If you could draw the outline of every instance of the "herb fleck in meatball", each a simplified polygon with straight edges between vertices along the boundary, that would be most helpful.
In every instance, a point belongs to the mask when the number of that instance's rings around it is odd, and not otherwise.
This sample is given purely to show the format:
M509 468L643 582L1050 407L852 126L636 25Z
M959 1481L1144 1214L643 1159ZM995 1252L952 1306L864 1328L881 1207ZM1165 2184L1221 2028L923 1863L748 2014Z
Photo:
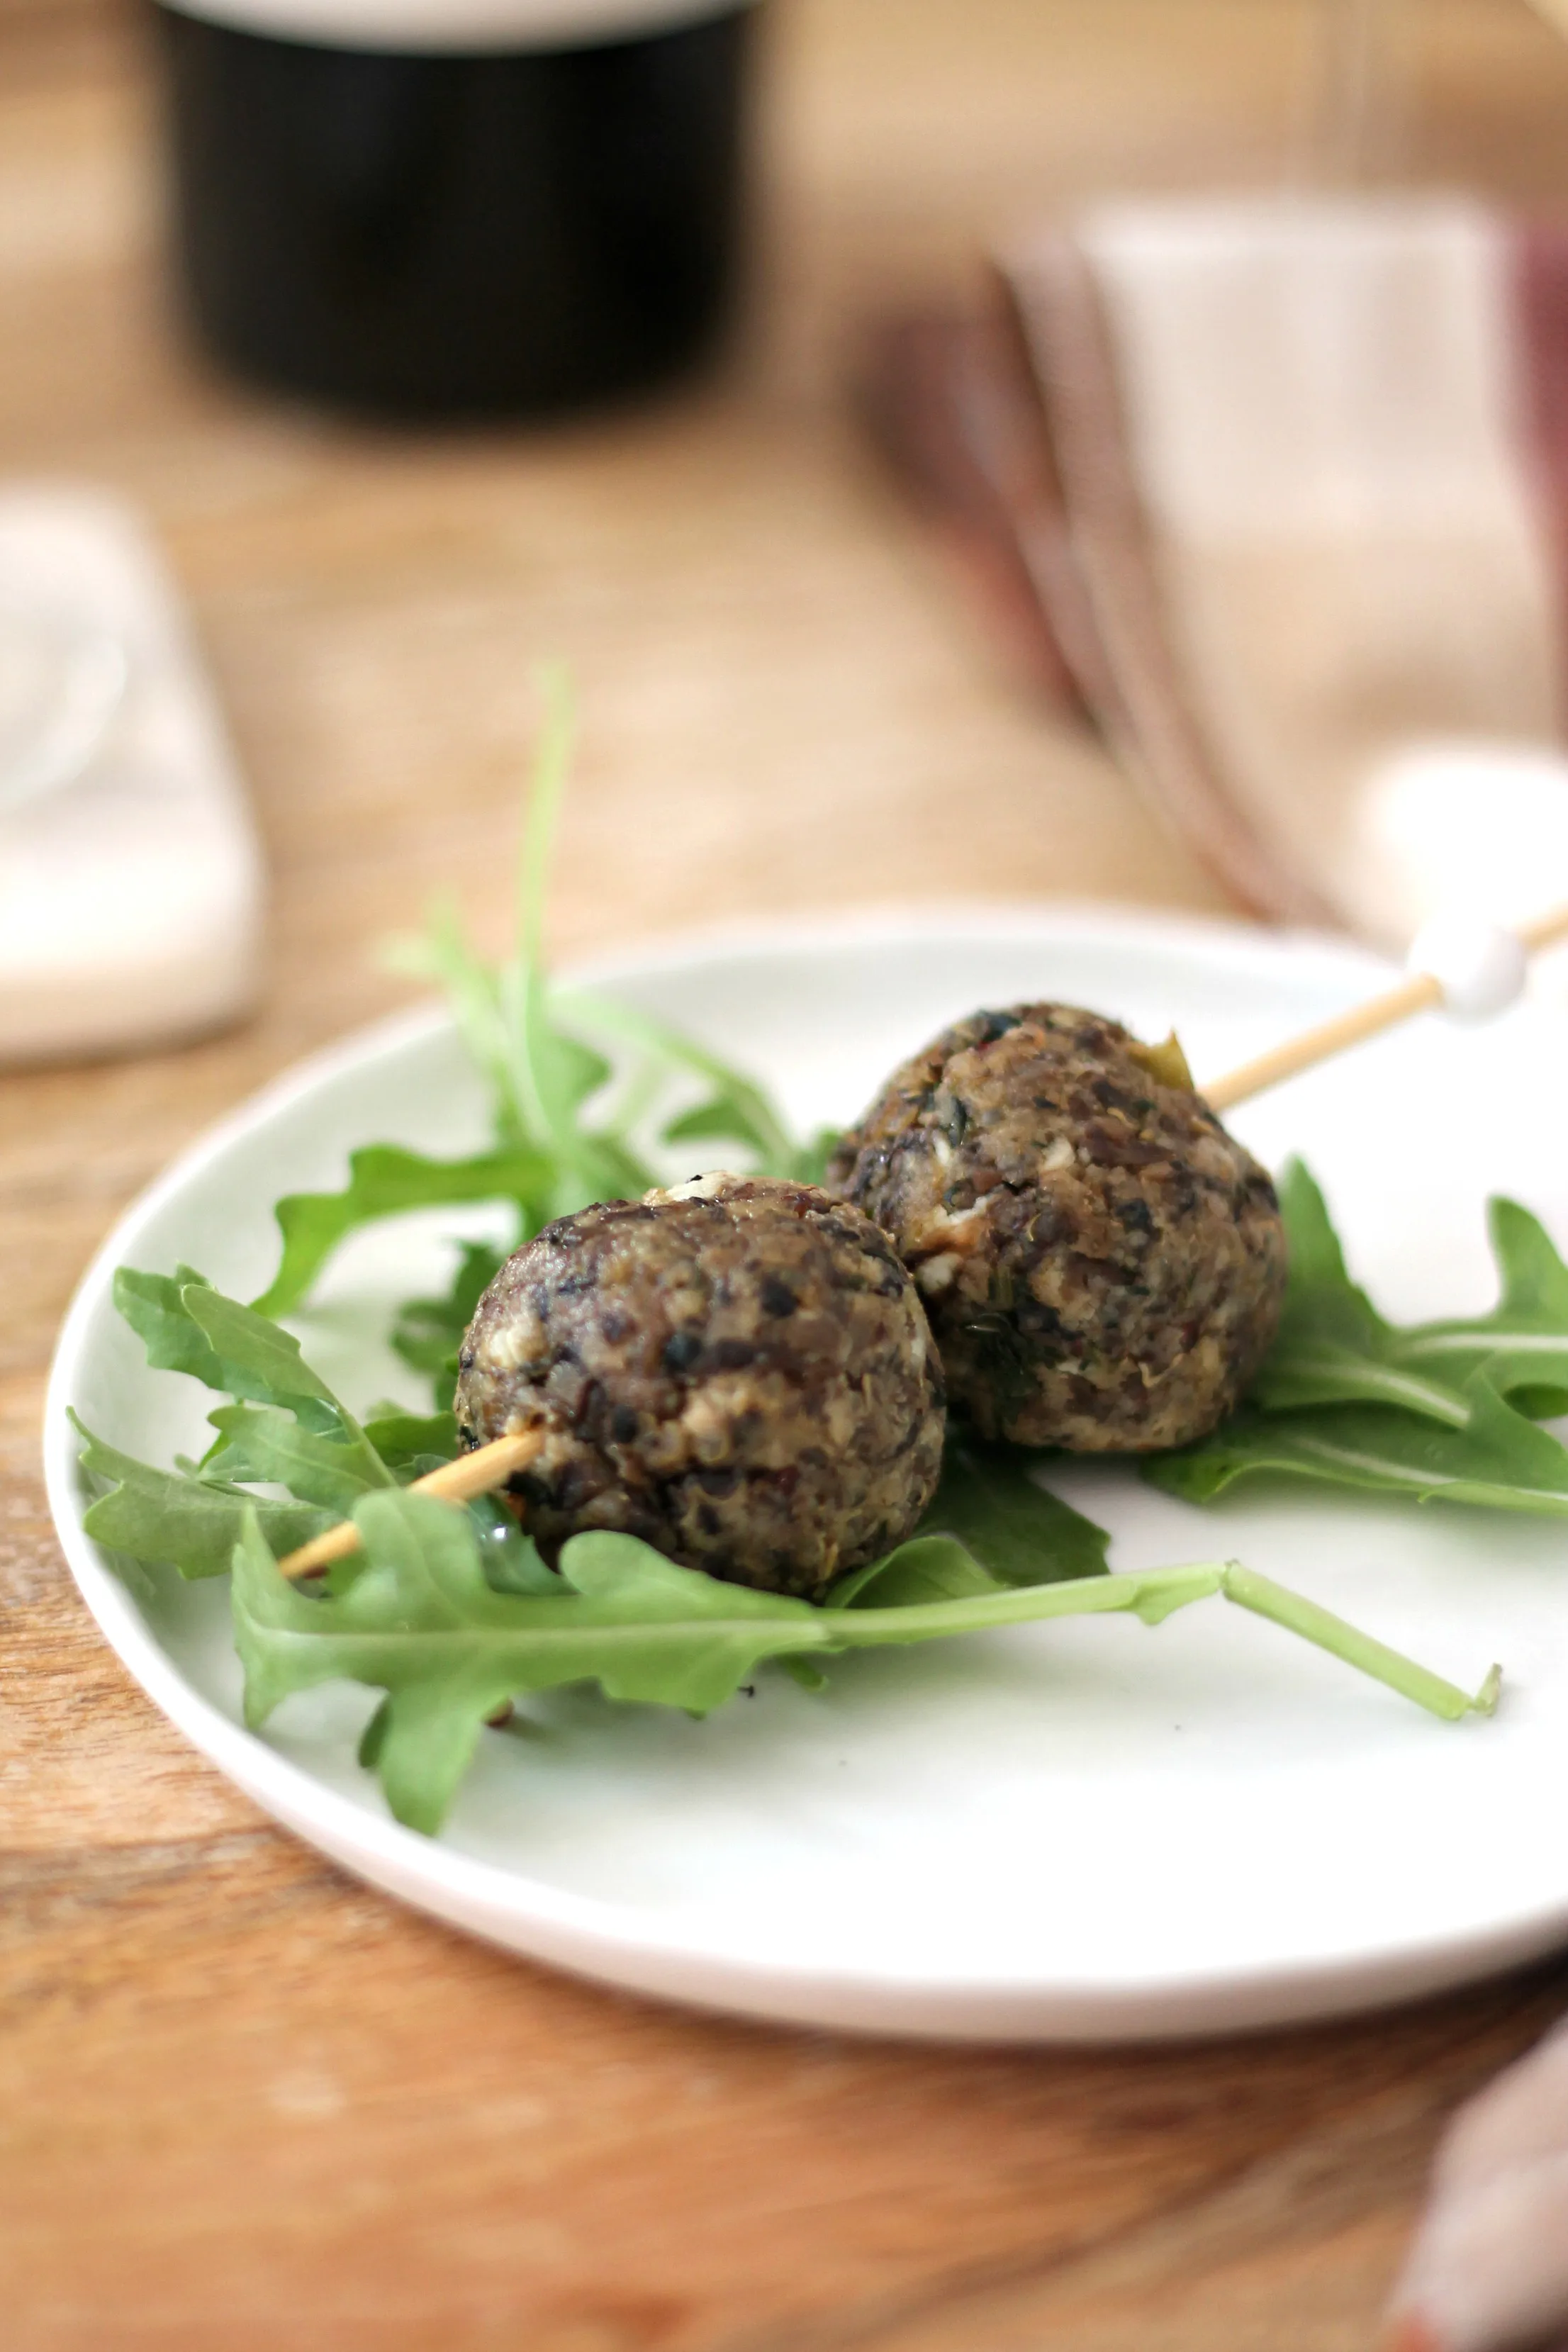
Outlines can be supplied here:
M1067 1005L1027 1004L961 1021L899 1070L831 1163L827 1186L876 1219L914 1273L932 1320L952 1400L986 1436L1080 1452L1140 1451L1179 1445L1204 1435L1233 1408L1268 1349L1282 1303L1287 1261L1284 1229L1269 1176L1225 1130L1189 1083L1177 1048L1146 1048L1116 1023Z
M594 1528L630 1532L680 1562L742 1584L815 1598L838 1575L881 1555L909 1535L931 1499L939 1475L944 1425L942 1369L917 1290L888 1239L865 1215L812 1186L721 1174L638 1202L605 1204L554 1222L509 1260L482 1297L462 1348L455 1412L470 1444L543 1423L548 1440L537 1462L513 1483L529 1528L548 1559L570 1535Z

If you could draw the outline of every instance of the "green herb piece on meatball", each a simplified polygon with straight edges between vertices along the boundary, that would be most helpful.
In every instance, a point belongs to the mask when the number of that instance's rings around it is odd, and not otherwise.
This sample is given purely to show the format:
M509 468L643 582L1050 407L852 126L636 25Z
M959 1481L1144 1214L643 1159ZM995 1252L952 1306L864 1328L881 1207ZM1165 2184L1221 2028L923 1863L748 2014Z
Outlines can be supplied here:
M975 1015L951 1027L898 1071L829 1164L826 1185L879 1223L916 1276L941 1349L952 1402L987 1437L1083 1453L1169 1449L1201 1438L1234 1408L1268 1352L1282 1306L1288 1260L1284 1228L1271 1180L1182 1078L1185 1066L1171 1047L1147 1048L1117 1023L1070 1006L1037 1003Z
M883 1555L909 1537L936 1491L945 1426L941 1364L917 1289L888 1239L868 1217L813 1186L723 1174L559 1219L507 1261L481 1299L462 1347L455 1412L468 1444L542 1424L545 1447L514 1487L524 1521L548 1559L570 1536L593 1528L633 1533L684 1565L764 1590L816 1599L837 1576Z

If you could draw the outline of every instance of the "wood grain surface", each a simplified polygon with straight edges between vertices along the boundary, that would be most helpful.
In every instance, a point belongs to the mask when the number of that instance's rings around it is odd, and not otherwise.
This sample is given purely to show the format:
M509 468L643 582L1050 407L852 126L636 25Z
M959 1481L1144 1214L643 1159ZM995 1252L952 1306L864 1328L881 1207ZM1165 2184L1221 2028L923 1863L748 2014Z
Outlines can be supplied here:
M1197 2048L1114 2054L946 2051L752 2028L647 2006L495 1955L362 1890L259 1817L165 1727L94 1634L54 1548L36 1466L42 1381L53 1331L87 1255L126 1200L208 1120L299 1054L398 1002L375 946L449 887L499 940L517 785L533 719L530 664L560 653L579 678L585 730L553 919L563 953L710 919L941 895L1091 896L1209 908L1211 887L1145 816L1095 744L1034 709L856 441L840 394L857 320L889 294L953 282L989 227L1093 187L1300 179L1323 148L1323 0L780 0L768 33L752 305L731 352L705 383L647 413L549 433L404 438L280 407L216 377L188 347L160 268L155 111L138 19L83 0L0 0L0 471L85 476L124 488L150 510L191 602L256 797L275 877L271 975L262 1012L237 1034L156 1059L0 1077L0 2339L7 2352L525 2347L531 2352L1349 2351L1368 2345L1443 2116L1563 2005L1565 1964L1370 2022ZM1568 194L1568 52L1519 0L1407 0L1394 26L1407 69L1379 102L1373 166L1546 200Z

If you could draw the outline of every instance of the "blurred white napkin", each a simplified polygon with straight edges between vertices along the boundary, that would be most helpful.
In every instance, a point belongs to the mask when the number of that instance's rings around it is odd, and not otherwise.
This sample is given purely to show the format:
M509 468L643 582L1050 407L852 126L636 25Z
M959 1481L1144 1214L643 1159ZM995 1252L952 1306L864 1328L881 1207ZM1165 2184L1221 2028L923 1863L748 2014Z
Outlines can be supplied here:
M247 1009L257 986L263 887L260 857L243 789L216 707L160 559L132 511L98 492L29 486L0 491L0 1061L18 1062L122 1052L195 1035Z

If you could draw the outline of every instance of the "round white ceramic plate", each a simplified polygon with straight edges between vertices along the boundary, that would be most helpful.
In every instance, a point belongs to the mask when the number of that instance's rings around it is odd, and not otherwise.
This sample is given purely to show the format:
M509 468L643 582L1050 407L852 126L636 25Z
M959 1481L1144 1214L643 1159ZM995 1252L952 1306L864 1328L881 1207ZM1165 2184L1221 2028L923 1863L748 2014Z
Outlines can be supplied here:
M261 1738L243 1730L225 1584L124 1586L85 1536L67 1405L110 1442L154 1461L199 1445L209 1397L186 1379L151 1372L110 1305L113 1266L195 1264L231 1294L253 1296L271 1272L275 1197L340 1181L350 1148L382 1138L450 1151L481 1140L486 1107L442 1016L422 1013L353 1040L281 1081L184 1157L123 1221L87 1276L62 1335L47 1412L49 1492L68 1558L103 1632L145 1689L200 1748L273 1814L371 1882L504 1945L645 1991L789 2021L951 2037L1150 2038L1303 2019L1424 1991L1536 1953L1568 1933L1568 1864L1557 1794L1568 1780L1568 1525L1275 1489L1201 1512L1152 1494L1124 1466L1062 1469L1059 1490L1113 1530L1120 1568L1234 1555L1307 1592L1472 1688L1496 1656L1508 1673L1496 1719L1446 1726L1217 1600L1149 1631L1131 1619L1082 1621L839 1661L825 1696L774 1676L707 1722L567 1693L532 1708L527 1733L491 1734L438 1843L395 1825L353 1753L373 1695L347 1685L288 1702ZM1211 1074L1385 982L1386 969L1348 949L1095 912L952 911L797 934L709 940L592 975L764 1076L800 1124L851 1117L898 1056L975 1004L1057 996L1117 1013L1151 1038L1178 1026L1197 1072ZM1429 1022L1275 1094L1235 1121L1267 1160L1300 1149L1325 1181L1362 1276L1396 1316L1478 1308L1490 1297L1481 1203L1508 1189L1568 1237L1562 1013L1538 1002L1480 1032ZM374 1228L345 1249L300 1329L309 1354L352 1402L416 1392L382 1340L394 1300L441 1284L461 1213Z

